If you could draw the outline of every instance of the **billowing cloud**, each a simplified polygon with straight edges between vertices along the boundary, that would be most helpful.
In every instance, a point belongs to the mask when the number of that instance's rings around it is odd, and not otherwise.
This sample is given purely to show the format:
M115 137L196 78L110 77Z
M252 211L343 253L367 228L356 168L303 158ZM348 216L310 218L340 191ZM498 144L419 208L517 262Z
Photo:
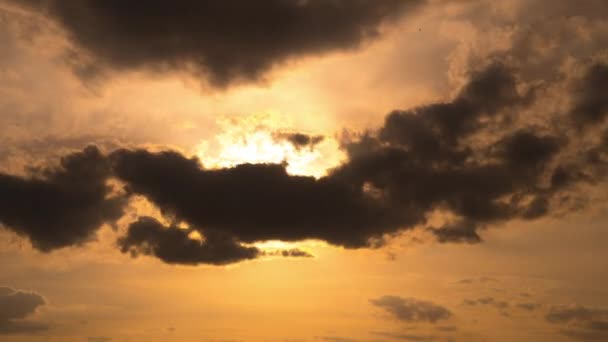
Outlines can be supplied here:
M203 242L188 236L194 231L173 226L166 227L152 217L140 217L137 221L131 224L126 235L119 240L118 244L123 252L130 252L134 255L142 254L155 256L167 263L176 264L197 264L202 263L219 265L257 258L261 252L257 248L241 246L231 237L220 232L206 231Z
M139 217L137 221L129 225L126 235L120 238L117 243L122 252L136 256L141 254L154 256L167 263L191 265L203 264L222 265L253 259L264 256L276 256L296 258L311 258L311 254L298 248L269 250L261 250L256 247L242 245L232 236L222 231L206 229L182 228L175 226L165 226L157 220L151 217ZM198 233L198 237L192 235Z
M195 226L226 231L240 241L249 243L273 239L290 241L317 239L348 247L372 246L381 242L384 235L425 223L430 212L437 209L449 212L460 220L429 228L440 242L479 242L478 227L514 219L533 219L549 214L553 198L559 196L567 183L560 180L563 169L556 167L556 159L569 140L551 133L551 128L510 127L512 113L529 102L529 95L518 94L514 73L502 64L492 64L483 70L472 75L472 80L452 102L431 105L407 111L397 111L390 114L377 134L368 134L345 143L350 160L321 179L286 174L284 165L240 165L229 169L206 170L195 160L173 152L154 153L143 150L119 150L111 154L116 176L127 184L133 193L147 197L167 214ZM485 134L494 129L504 129L506 133L493 140ZM490 141L484 144L473 139L477 134ZM586 164L574 165L582 169Z
M382 309L388 313L394 318L400 321L411 322L424 322L435 323L439 321L448 319L453 315L450 311L444 307L428 301L420 300L413 298L404 298L396 296L384 296L379 298L370 300L371 304Z
M80 244L92 239L96 230L104 223L111 223L122 216L125 199L119 196L112 196L112 188L106 184L111 174L110 164L97 148L91 146L83 150L63 157L59 166L32 170L33 175L29 177L0 174L0 223L21 236L28 237L35 248L44 251Z
M35 313L37 308L45 304L44 298L38 294L32 292L28 292L17 290L7 287L0 287L0 334L5 334L23 332L33 332L46 329L43 325L22 320Z
M164 228L147 219L135 223L121 242L123 250L155 255L168 262L221 264L255 257L257 252L239 244L270 240L294 241L315 239L350 248L381 246L386 236L425 224L432 213L438 210L455 216L438 227L427 227L442 242L480 242L478 228L515 219L535 219L561 209L580 185L602 181L606 173L608 144L606 137L585 146L577 136L584 133L577 129L565 136L553 126L539 127L517 123L517 111L529 106L530 94L518 92L516 73L503 64L492 63L480 71L472 73L471 80L452 101L389 114L381 130L345 140L344 146L349 158L345 163L319 179L287 174L285 164L245 164L219 169L207 169L196 159L171 151L152 152L144 149L118 149L105 156L94 147L66 156L59 167L41 170L39 179L5 175L0 176L0 221L21 235L28 236L37 249L47 250L86 242L103 223L110 223L121 216L125 197L140 194L160 208L162 213L172 220L185 223L205 237L223 236L220 251L187 240L187 232L174 227ZM115 177L126 185L126 196L113 196L106 182ZM227 253L225 258L215 259L214 252ZM31 198L36 205L36 214L32 215ZM187 250L191 258L183 258Z
M328 1L316 0L294 1L270 0L252 2L240 0L220 1L181 1L169 4L158 0L135 4L127 4L121 1L87 0L74 3L52 0L40 1L14 0L14 2L27 5L56 20L67 32L76 45L76 58L84 56L94 60L84 68L80 62L80 73L89 74L100 69L129 70L147 68L158 70L183 70L206 76L213 85L224 86L237 81L259 80L274 65L300 56L318 54L338 50L355 48L368 39L379 35L379 25L423 2L419 0L348 0Z
M418 224L424 223L429 212L436 209L448 212L457 218L430 230L442 242L481 242L478 230L481 227L514 219L534 219L550 214L553 209L559 209L558 198L566 199L565 193L574 186L603 177L604 158L594 166L580 157L603 145L582 146L580 132L565 133L549 124L544 126L530 125L520 121L517 113L527 110L537 96L533 92L523 93L516 90L518 82L516 72L499 63L490 65L481 71L472 75L472 79L452 102L435 104L407 111L396 111L390 114L377 135L367 135L346 145L350 159L333 176L347 178L350 183L372 187L386 201L399 208ZM564 112L554 120L569 122L568 113ZM596 69L596 65L589 67L589 73Z
M203 169L197 159L191 159L174 152L153 153L145 150L118 150L111 154L115 175L127 184L132 193L144 196L159 207L168 215L205 230L220 230L246 243L269 240L297 241L307 239L321 239L333 244L354 247L368 246L371 237L381 237L382 232L393 230L399 221L396 213L389 210L383 203L375 201L360 188L330 177L318 179L304 176L294 176L287 174L284 165L264 164L245 164L223 169Z

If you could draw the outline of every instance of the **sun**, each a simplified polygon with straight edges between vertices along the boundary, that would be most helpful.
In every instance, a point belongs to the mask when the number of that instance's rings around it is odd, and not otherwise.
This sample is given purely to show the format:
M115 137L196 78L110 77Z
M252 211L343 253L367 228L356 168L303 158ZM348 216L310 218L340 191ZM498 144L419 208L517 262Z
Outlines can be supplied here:
M249 163L253 164L270 163L276 164L285 163L287 172L292 175L312 176L318 178L326 175L329 170L339 165L345 157L339 147L339 143L333 138L329 137L313 147L297 147L288 141L277 137L277 132L292 131L283 127L276 127L276 122L262 119L257 121L248 118L240 121L235 125L234 121L230 121L228 125L222 121L223 131L212 139L203 141L196 146L195 153L201 161L204 167L214 169L232 167L241 164Z

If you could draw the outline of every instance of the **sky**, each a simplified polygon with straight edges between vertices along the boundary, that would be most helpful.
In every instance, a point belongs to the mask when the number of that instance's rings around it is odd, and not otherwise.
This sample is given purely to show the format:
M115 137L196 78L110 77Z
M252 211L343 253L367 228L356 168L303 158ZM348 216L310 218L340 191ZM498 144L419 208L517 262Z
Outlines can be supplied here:
M604 0L274 0L244 1L0 0L0 341L607 341L608 333L608 69L608 3Z

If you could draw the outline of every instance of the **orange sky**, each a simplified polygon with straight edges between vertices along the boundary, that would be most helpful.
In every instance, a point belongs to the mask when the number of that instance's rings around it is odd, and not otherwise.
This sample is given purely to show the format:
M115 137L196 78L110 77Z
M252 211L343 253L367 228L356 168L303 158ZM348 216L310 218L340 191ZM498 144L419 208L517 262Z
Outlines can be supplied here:
M28 235L7 224L12 201L0 196L0 341L559 341L608 339L608 250L608 210L604 177L607 150L599 151L604 168L583 170L599 179L566 191L573 205L557 209L533 220L518 215L479 226L480 243L440 243L434 229L453 221L462 213L444 203L423 214L429 220L387 233L385 245L347 248L322 237L287 242L261 241L239 244L269 252L257 258L223 265L184 265L167 263L151 254L133 257L117 248L117 241L140 216L153 216L167 226L177 222L186 230L197 225L161 209L151 196L141 193L129 198L123 214L113 225L104 222L89 241L46 251L38 250ZM573 124L561 121L559 114L575 107L577 92L590 66L608 64L608 4L600 0L552 2L547 0L471 1L429 0L405 9L406 14L377 22L377 34L349 45L295 53L262 70L260 79L246 79L220 87L203 74L185 67L108 66L106 72L88 79L76 74L70 52L92 58L99 68L106 66L94 49L87 50L69 24L27 5L27 1L0 0L0 174L26 177L33 166L56 165L60 157L95 143L105 154L120 148L154 151L173 150L188 158L197 157L205 170L228 170L240 164L285 164L287 174L323 179L354 158L345 148L364 133L377 134L389 112L457 100L478 69L499 58L517 71L517 91L522 95L534 88L531 104L510 107L518 124L574 142L559 150L554 161L578 163L585 147L597 145L606 131L606 121L597 121L579 138ZM470 138L475 149L508 132L496 127L481 130ZM324 138L316 144L299 147L282 137L295 132ZM600 76L587 93L608 94L608 82ZM313 257L285 257L271 253L296 248ZM43 298L44 303L27 307L32 298ZM272 215L281 215L277 208L265 208ZM607 117L608 105L597 116Z

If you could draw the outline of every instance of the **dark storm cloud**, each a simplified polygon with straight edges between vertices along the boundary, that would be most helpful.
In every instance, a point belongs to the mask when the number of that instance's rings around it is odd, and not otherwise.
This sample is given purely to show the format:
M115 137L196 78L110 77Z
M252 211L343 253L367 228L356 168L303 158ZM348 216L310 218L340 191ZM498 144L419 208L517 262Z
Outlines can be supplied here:
M183 229L174 226L166 227L152 217L140 217L137 221L131 224L126 235L118 240L118 244L123 253L130 252L134 255L141 254L154 256L167 263L174 264L189 264L194 265L203 263L207 264L222 265L258 257L261 251L254 247L248 247L242 246L231 237L221 232L205 231L204 241L193 239L188 235L195 230Z
M22 320L35 313L37 308L45 304L44 298L38 294L31 292L20 291L7 287L0 287L0 334L20 333L40 331L47 328L43 325Z
M403 111L395 111L387 116L384 125L379 133L379 141L388 144L405 148L409 153L408 157L415 159L422 162L441 161L447 163L458 162L467 156L467 149L458 149L456 145L461 138L475 132L491 121L506 118L498 116L502 110L523 104L527 99L518 93L516 87L517 83L511 71L507 66L501 63L494 63L483 70L472 74L470 82L463 88L453 101L445 103L438 103Z
M578 145L578 135L593 131L575 130L568 135L553 128L524 125L517 122L519 111L529 107L531 95L518 90L517 70L497 61L471 74L471 79L451 101L390 113L380 130L345 140L344 148L350 158L323 178L289 175L284 164L245 164L223 169L206 169L199 161L176 152L118 149L104 157L94 146L63 158L61 166L38 171L38 179L0 174L0 221L10 229L30 239L36 248L47 251L88 241L102 223L111 223L122 215L125 197L109 197L108 179L116 178L125 184L126 196L141 195L156 205L170 222L183 223L209 239L204 244L188 238L189 231L164 226L144 217L133 224L120 244L123 251L152 255L170 263L196 264L201 263L221 264L259 257L261 252L241 245L268 240L295 241L317 239L348 248L381 246L385 238L403 230L426 225L430 214L436 211L448 213L455 218L426 229L441 242L481 242L478 229L516 219L533 219L552 214L579 184L603 181L608 167L606 137L591 147ZM301 251L280 251L283 256L307 256ZM299 139L311 143L313 138Z
M132 193L142 195L161 208L165 214L205 230L216 230L224 232L246 243L268 240L294 241L308 239L321 239L333 244L351 247L369 246L371 238L381 238L383 233L393 230L404 219L381 203L372 199L360 188L333 178L317 178L287 175L284 165L268 164L244 164L231 168L212 170L203 169L197 159L189 159L175 152L152 153L144 150L117 150L110 156L116 176L127 184Z
M371 299L370 303L384 310L396 319L400 321L413 322L424 322L435 323L441 320L445 320L451 317L452 313L447 309L441 306L428 301L420 300L413 298L404 298L396 296L384 296L377 299Z
M269 240L294 241L316 239L351 248L380 246L385 236L426 223L431 212L438 210L450 213L457 219L427 229L441 242L480 242L479 228L514 219L533 219L550 214L562 191L569 191L582 182L600 180L601 172L589 173L589 169L605 167L606 138L587 150L588 158L574 158L563 164L559 158L568 148L583 149L571 142L576 136L565 137L551 128L515 124L519 110L527 108L532 98L529 92L518 91L517 71L500 62L494 62L471 74L471 79L451 101L390 113L380 130L346 141L344 145L349 160L320 179L286 174L285 165L265 164L246 164L224 169L206 169L197 160L175 152L119 149L105 157L94 146L63 158L60 167L41 170L37 179L0 174L0 221L10 229L30 239L35 247L44 251L81 243L91 239L100 225L113 222L121 216L125 198L109 196L108 179L115 176L126 185L127 195L142 195L160 208L163 214L173 222L183 222L208 239L202 244L188 237L189 232L175 227L165 227L149 218L143 218L132 224L127 234L119 243L123 251L153 255L166 262L192 264L202 263L221 264L258 257L261 252L240 244ZM313 143L314 137L293 137L299 143ZM298 252L280 251L284 256L307 256ZM601 68L591 65L585 78ZM578 94L575 108L584 108Z
M111 223L122 216L125 198L109 196L112 190L106 183L111 174L110 166L106 159L96 147L87 147L86 149L63 157L59 166L32 171L36 176L24 177L5 174L0 174L0 223L20 235L29 238L33 246L42 251L46 251L83 243L93 238L96 230L104 223Z
M558 191L540 183L549 171L548 167L568 141L533 127L510 127L520 109L529 105L531 93L518 91L516 72L499 61L471 74L471 79L451 102L433 104L405 111L394 111L387 116L384 126L379 130L344 143L350 160L320 179L288 175L283 165L244 165L218 170L206 170L195 160L173 152L152 153L144 150L118 150L111 155L116 176L127 184L133 193L147 197L167 215L195 226L224 231L245 243L275 239L290 241L316 239L351 248L376 246L382 243L383 236L425 223L430 212L437 210L452 212L459 220L428 228L440 242L481 242L478 228L516 218L533 219L549 214L551 197ZM506 131L484 145L474 141L474 136L486 135L495 128Z
M58 21L66 30L78 47L93 57L94 61L89 67L81 68L80 73L87 74L104 67L120 70L151 68L158 70L183 70L206 75L212 84L222 87L237 81L260 79L274 65L299 56L324 53L341 49L355 48L368 39L379 35L378 27L381 23L396 17L423 2L422 0L309 0L293 1L275 0L253 1L242 0L210 1L180 0L169 3L159 0L140 2L126 2L118 0L88 0L75 2L55 0L36 1L26 0L12 0L18 3L25 4L43 12ZM77 51L75 58L83 52Z
M334 172L333 177L348 179L349 183L361 185L367 184L383 195L385 199L404 212L417 224L424 223L429 212L436 208L456 214L458 219L431 230L441 242L481 242L477 229L489 224L517 218L532 219L546 215L553 190L540 185L550 163L566 143L564 139L531 127L512 127L517 118L518 111L528 106L533 96L528 92L521 93L517 89L516 72L499 61L471 75L471 80L451 102L434 104L406 111L396 111L388 115L378 135L368 134L345 145L350 161ZM477 141L481 137L492 142L483 144Z
M608 339L608 309L594 308L576 305L570 306L555 306L550 309L545 318L548 322L562 325L561 333L567 336L583 340L597 340L599 341Z

